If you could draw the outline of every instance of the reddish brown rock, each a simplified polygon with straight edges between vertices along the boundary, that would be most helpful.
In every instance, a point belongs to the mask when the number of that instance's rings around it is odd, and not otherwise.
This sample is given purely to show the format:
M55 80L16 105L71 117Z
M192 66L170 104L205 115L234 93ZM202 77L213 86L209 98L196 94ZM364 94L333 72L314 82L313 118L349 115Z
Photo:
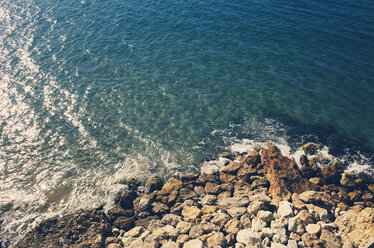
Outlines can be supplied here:
M340 174L343 172L342 165L339 161L335 161L331 166L326 166L322 167L321 171L321 175L325 182L325 183L330 184L339 184L340 178Z
M261 158L262 164L265 171L265 175L266 179L270 182L269 194L273 197L273 203L277 205L281 200L289 200L293 192L300 193L315 187L316 186L312 184L304 178L301 175L300 171L295 163L292 159L286 157L281 154L277 147L267 142L262 149Z
M152 176L147 182L145 186L148 192L150 193L156 190L160 190L163 186L163 182L161 178L158 176Z
M42 247L71 247L75 248L82 247L88 247L99 248L104 246L105 238L112 234L108 219L102 211L90 209L91 210L80 210L75 213L67 215L57 220L56 219L43 221L34 229L26 235L23 239L16 243L13 247L17 248Z

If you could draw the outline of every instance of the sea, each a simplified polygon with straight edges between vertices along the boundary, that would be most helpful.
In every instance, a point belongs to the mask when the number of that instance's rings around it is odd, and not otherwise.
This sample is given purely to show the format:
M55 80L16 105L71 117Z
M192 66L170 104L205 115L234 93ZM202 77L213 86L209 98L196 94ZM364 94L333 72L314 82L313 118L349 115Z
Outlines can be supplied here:
M322 153L334 159L349 159L348 170L369 173L373 171L374 137L374 0L132 0L0 0L0 245L5 247L18 239L42 220L71 213L81 208L102 207L107 210L112 206L115 195L126 189L126 182L133 177L145 182L151 175L159 175L165 180L173 174L198 172L201 165L218 159L218 154L223 151L246 152L265 141L270 141L278 145L285 155L298 157L300 153L299 147L307 142L315 142L321 145Z

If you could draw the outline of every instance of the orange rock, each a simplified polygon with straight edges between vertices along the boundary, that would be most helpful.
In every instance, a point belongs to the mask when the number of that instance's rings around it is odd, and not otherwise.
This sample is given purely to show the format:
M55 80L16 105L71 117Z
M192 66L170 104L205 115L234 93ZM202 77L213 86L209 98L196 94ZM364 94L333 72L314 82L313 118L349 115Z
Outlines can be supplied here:
M317 187L309 182L309 181L302 177L300 171L295 162L295 161L289 158L282 155L278 148L269 142L265 142L263 149L262 147L261 159L262 165L264 169L266 178L270 183L269 192L273 199L273 204L278 205L279 201L284 200L290 200L292 193L300 193L310 189Z

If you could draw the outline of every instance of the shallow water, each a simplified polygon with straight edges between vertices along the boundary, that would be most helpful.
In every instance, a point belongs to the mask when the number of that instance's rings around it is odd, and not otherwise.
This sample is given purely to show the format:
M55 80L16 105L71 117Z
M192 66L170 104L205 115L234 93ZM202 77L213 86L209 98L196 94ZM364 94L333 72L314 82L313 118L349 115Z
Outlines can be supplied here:
M166 178L172 173L196 171L203 162L216 158L218 152L240 144L255 144L269 139L287 149L283 150L293 156L296 148L304 142L315 141L325 146L331 156L359 153L362 159L349 168L369 170L374 149L374 10L370 0L358 1L144 1L80 1L2 0L0 5L0 202L3 222L2 239L13 238L25 232L41 219L71 212L81 207L104 205L108 207L117 191L124 186L118 183L134 176L144 179L156 173Z

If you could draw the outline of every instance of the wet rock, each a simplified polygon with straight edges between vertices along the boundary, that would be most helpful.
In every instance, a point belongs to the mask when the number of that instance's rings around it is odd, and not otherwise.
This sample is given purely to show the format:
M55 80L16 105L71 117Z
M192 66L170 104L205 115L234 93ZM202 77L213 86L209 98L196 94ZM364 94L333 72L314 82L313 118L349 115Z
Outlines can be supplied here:
M338 227L340 235L344 244L346 241L350 241L356 246L363 246L367 244L374 236L374 208L366 208L362 210L359 208L353 208L340 216L336 218L335 223Z
M124 216L120 216L113 222L113 226L114 226L122 230L128 231L129 230L135 226L135 222L133 218L129 218Z
M265 171L265 177L270 183L269 193L273 198L272 200L275 206L282 200L290 200L291 196L293 192L300 193L312 188L312 184L308 181L302 177L300 171L297 166L293 160L286 157L281 154L277 147L276 147L270 143L265 143L261 153L261 157L262 165Z
M90 209L88 210L80 210L75 213L67 215L57 220L55 219L42 221L37 227L30 232L22 239L16 243L13 247L18 248L25 247L75 247L82 246L98 248L104 246L105 239L111 234L111 228L108 219L102 211Z
M157 215L161 215L167 213L169 211L169 207L165 204L159 202L156 202L152 203L152 212Z
M316 154L316 153L319 149L319 145L315 143L313 143L311 142L306 144L301 147L300 148L300 149L305 152L304 153L308 155L312 155Z
M231 153L231 152L225 151L227 152L223 152L219 154L219 157L230 159L234 159L235 158L234 154Z
M133 190L131 190L127 192L122 194L120 199L119 204L123 209L133 209L133 202L137 196L137 193Z
M345 187L352 187L356 186L355 179L355 177L353 173L351 172L345 171L347 172L342 173L341 176L340 184Z
M216 174L218 173L220 168L218 164L214 162L209 163L209 162L205 163L200 169L200 170L202 174L211 175Z
M321 176L327 184L338 184L340 180L340 175L343 171L342 166L342 164L336 161L330 166L325 166L321 168Z
M173 177L171 177L165 184L162 188L158 193L160 195L167 195L171 193L173 191L177 191L181 189L183 185L182 181L179 180Z
M251 229L245 229L239 231L236 238L237 242L250 246L254 246L258 243L260 243L262 239L262 235L260 233L252 231Z
M121 216L130 217L132 217L134 215L134 211L132 209L130 210L125 210L119 206L115 206L108 211L108 217L111 222L112 222L116 219Z
M201 211L198 207L194 206L185 206L182 211L182 216L183 216L185 221L194 221L201 215Z

